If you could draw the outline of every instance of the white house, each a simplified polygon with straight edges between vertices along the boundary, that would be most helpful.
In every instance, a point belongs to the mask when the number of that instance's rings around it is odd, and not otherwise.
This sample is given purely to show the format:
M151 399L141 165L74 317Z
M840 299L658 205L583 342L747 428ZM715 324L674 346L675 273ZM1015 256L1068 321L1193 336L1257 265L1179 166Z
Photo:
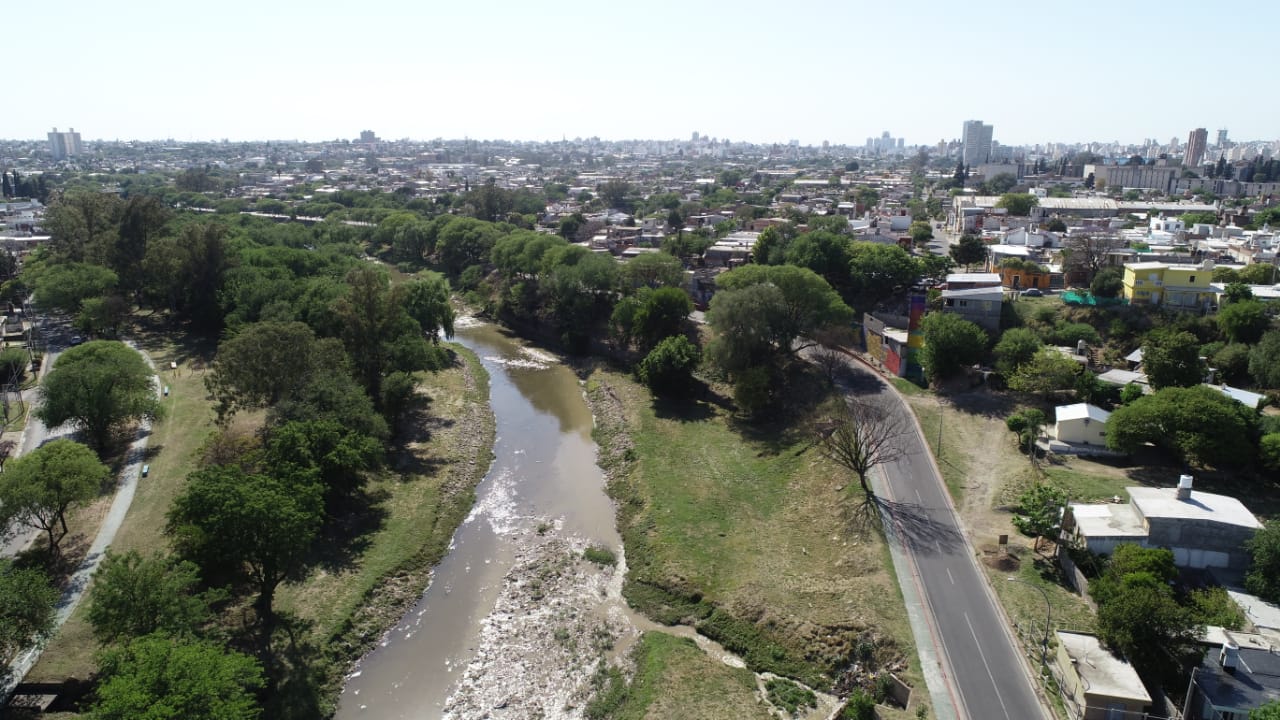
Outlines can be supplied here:
M1055 407L1055 415L1054 438L1060 442L1081 445L1106 445L1106 426L1111 413L1095 406L1085 403L1068 405Z

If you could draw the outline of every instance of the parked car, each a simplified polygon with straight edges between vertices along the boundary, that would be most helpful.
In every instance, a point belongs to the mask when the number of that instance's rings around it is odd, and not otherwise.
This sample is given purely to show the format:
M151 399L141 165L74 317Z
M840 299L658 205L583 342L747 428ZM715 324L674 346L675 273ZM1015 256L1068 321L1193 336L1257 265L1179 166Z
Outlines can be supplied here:
M1043 296L1043 292L1037 288L1029 288L1021 292L1021 296L1032 297L1039 297Z
M82 336L78 335L75 335L70 338L69 344L73 347L78 345L83 344L84 340Z

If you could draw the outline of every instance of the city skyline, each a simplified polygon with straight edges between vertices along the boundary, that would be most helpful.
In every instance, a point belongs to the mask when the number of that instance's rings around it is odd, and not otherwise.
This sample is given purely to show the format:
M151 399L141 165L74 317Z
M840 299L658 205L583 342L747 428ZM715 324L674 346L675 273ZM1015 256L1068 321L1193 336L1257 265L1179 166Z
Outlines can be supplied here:
M1222 85L1214 50L1189 38L1176 66L1162 53L1126 53L1125 48L1185 36L1187 18L1201 9L1189 3L1076 4L1068 17L1035 8L925 2L908 7L866 6L823 0L792 13L755 0L720 9L668 2L603 6L572 0L552 12L524 3L494 8L460 4L425 9L402 0L381 0L354 11L335 5L254 4L232 0L214 14L143 0L128 13L82 0L68 0L56 45L38 33L16 33L6 52L10 58L40 58L39 70L25 74L23 112L10 115L0 133L12 139L40 139L53 127L78 127L85 140L333 140L372 127L384 138L462 138L551 141L567 138L686 140L691 132L738 141L860 146L887 130L911 146L958 140L963 122L976 117L995 127L994 141L1005 144L1167 141L1197 127L1230 127L1233 140L1268 140L1280 138L1280 100L1263 91L1247 93L1248 103L1212 103L1194 90ZM1238 67L1266 67L1267 29L1280 19L1280 9L1264 5L1231 31L1231 62ZM1175 88L1172 103L1162 90L1118 90L1137 86ZM84 82L53 82L86 74Z

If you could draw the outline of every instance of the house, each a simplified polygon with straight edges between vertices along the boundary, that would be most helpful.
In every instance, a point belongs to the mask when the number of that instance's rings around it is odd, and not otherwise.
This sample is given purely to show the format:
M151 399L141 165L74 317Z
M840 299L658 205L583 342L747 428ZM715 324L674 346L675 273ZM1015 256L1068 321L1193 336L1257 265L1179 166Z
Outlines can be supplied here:
M1117 657L1101 645L1094 635L1062 631L1055 632L1058 643L1057 664L1060 691L1072 717L1086 720L1141 719L1151 704L1152 700L1132 665L1122 658Z
M1280 653L1270 646L1264 647L1245 646L1236 642L1231 633L1224 633L1226 640L1222 645L1208 649L1198 666L1192 670L1187 696L1183 709L1184 720L1219 720L1226 718L1245 720L1251 710L1280 699Z
M1175 564L1180 567L1197 569L1220 568L1242 571L1251 565L1251 557L1244 545L1262 525L1238 499L1222 495L1192 490L1192 477L1184 474L1175 488L1127 487L1130 503L1069 504L1063 518L1063 534L1075 544L1097 554L1109 555L1119 543L1132 543L1152 548L1167 548L1173 552Z
M1001 288L1001 276L997 273L955 273L946 275L946 290L961 290L979 288Z
M1167 305L1171 307L1189 309L1206 309L1216 301L1215 294L1210 286L1214 265L1212 261L1207 260L1198 265L1157 262L1124 263L1123 290L1124 298L1131 304Z
M1070 405L1058 406L1055 410L1054 438L1063 443L1083 445L1105 445L1106 426L1111 413L1087 403L1078 403Z
M907 377L909 366L915 360L910 347L910 331L902 327L896 327L868 313L864 313L863 322L863 338L867 353L881 365L898 377Z
M941 292L942 311L959 315L965 319L978 325L983 328L994 332L999 330L1004 292L1000 286L993 287L979 287L957 290L946 289Z

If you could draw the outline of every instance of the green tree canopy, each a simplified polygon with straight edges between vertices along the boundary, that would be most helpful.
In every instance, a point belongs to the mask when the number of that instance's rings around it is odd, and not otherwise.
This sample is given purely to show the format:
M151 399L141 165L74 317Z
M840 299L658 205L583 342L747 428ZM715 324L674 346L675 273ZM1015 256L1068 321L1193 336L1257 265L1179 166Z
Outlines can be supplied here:
M767 283L762 283L731 290L720 290L712 298L707 318L716 335L708 348L708 357L727 373L735 375L754 367L774 362L779 351L790 342L784 329L788 324L784 315L785 297L777 286Z
M921 366L931 381L943 379L952 376L965 367L979 362L985 355L988 337L979 326L954 314L942 312L933 312L925 316L920 325L924 333L924 346L919 354Z
M84 301L105 295L116 287L119 281L117 274L111 270L102 266L84 263L67 263L38 268L38 274L30 281L34 288L35 302L41 306L60 310L67 313L78 313Z
M870 306L892 295L895 290L913 283L917 276L917 267L909 253L896 245L865 242L854 242L851 249L850 272L852 287L860 305Z
M994 353L997 359L997 369L1006 377L1010 377L1019 366L1029 361L1043 345L1038 335L1028 328L1010 328L1003 333L994 348Z
M195 636L212 617L209 602L222 597L219 592L202 593L198 591L200 581L198 567L192 563L160 555L144 558L133 550L125 554L108 552L95 574L88 612L88 619L99 642L109 644L159 632L169 636Z
M40 392L42 403L35 413L50 428L70 422L84 431L91 446L101 453L109 448L114 430L126 422L154 417L160 410L153 372L138 352L120 342L110 341L93 341L70 349L61 354L43 381Z
M913 243L918 246L926 243L933 238L933 232L931 223L927 221L913 221L908 229L908 233Z
M655 289L660 287L679 288L684 284L684 272L683 265L679 259L666 253L659 252L641 254L622 265L620 272L622 283L625 288L632 291L646 287Z
M1217 316L1219 327L1231 343L1256 344L1271 325L1271 318L1267 313L1266 308L1262 302L1255 300L1238 300L1230 303L1221 308Z
M678 334L693 308L692 302L684 291L677 288L665 287L653 291L644 293L639 297L641 301L635 315L633 332L643 350L654 348L662 339Z
M853 312L824 279L810 270L787 265L775 266L746 265L718 276L717 287L722 291L740 290L755 285L772 285L780 291L782 301L779 311L767 314L768 326L765 335L774 353L788 355L795 352L794 341L802 335L835 326L843 326L852 322ZM711 312L707 321L721 334L722 328L715 319L716 311L715 296L713 296Z
M1186 462L1217 467L1246 465L1254 455L1253 440L1257 423L1256 413L1211 387L1199 385L1190 388L1166 387L1117 409L1107 424L1107 444L1110 448L1132 453L1146 442L1165 448Z
M55 617L55 607L59 594L44 573L37 568L16 568L8 558L0 558L0 661L7 662L20 650L32 644L39 637L53 630Z
M1010 216L1028 216L1032 208L1038 205L1038 199L1034 195L1027 193L1004 193L996 203L996 208L1007 209Z
M1062 512L1067 502L1066 492L1052 485L1041 482L1032 486L1022 493L1018 501L1017 515L1013 518L1013 524L1022 533L1034 538L1038 549L1041 537L1057 542L1061 520Z
M1081 365L1071 358L1064 355L1055 348L1046 347L1038 350L1030 360L1020 365L1014 373L1006 378L1011 389L1021 392L1048 394L1073 389L1082 369Z
M261 666L253 658L237 652L226 650L216 643L199 640L176 640L160 634L136 639L124 646L108 649L99 658L101 680L96 689L97 700L87 715L94 720L255 720L262 715L254 694L264 685Z
M1280 330L1273 330L1265 333L1259 341L1251 350L1249 356L1249 373L1258 385L1264 388L1280 388Z
M321 487L310 475L279 477L275 474L253 474L235 466L212 466L189 475L187 487L175 500L169 512L168 527L179 555L196 563L212 578L226 571L247 577L259 591L256 607L264 623L269 625L273 616L272 605L275 590L282 582L300 569L323 520L323 505Z
M1245 578L1245 586L1251 592L1271 602L1280 602L1280 522L1272 520L1265 523L1264 527L1256 532L1244 545L1251 554L1252 564Z
M205 379L206 388L219 402L219 415L227 415L242 407L269 407L294 394L309 381L313 372L325 362L325 354L342 348L319 342L310 327L300 322L275 322L265 321L251 324L220 344L210 372Z
M976 263L985 262L987 255L987 246L979 236L971 234L963 234L957 244L951 246L949 250L950 257L954 260L957 265L962 265L967 268Z
M1172 554L1167 551L1140 548L1133 553L1141 557L1128 558L1128 547L1138 547L1121 544L1116 548L1105 574L1090 584L1090 593L1098 604L1097 632L1100 640L1109 647L1126 656L1139 668L1162 677L1177 671L1180 657L1194 651L1199 630L1191 613L1179 604L1168 583L1169 571L1176 577Z
M687 391L692 384L694 372L701 360L701 352L684 335L675 335L662 339L636 367L637 378L656 395L668 395L675 396Z
M89 448L67 439L57 439L9 462L0 475L0 527L6 527L11 520L45 532L52 552L58 553L58 543L67 533L66 513L73 506L86 503L97 496L110 472Z
M1118 268L1105 268L1096 274L1090 285L1090 291L1093 296L1101 298L1114 298L1119 297L1123 290L1123 274Z
M494 224L471 218L458 217L439 230L435 243L435 252L438 263L446 273L455 276L467 267L484 263L501 234Z
M422 331L434 342L438 342L441 335L447 338L452 338L455 315L450 299L450 286L442 274L432 272L402 284L397 289L405 311L418 323Z
M1175 330L1171 328L1158 328L1149 332L1142 347L1143 355L1143 368L1147 375L1150 385L1157 390L1169 387L1189 387L1203 383L1205 371L1199 356L1199 344L1195 336L1188 332Z

